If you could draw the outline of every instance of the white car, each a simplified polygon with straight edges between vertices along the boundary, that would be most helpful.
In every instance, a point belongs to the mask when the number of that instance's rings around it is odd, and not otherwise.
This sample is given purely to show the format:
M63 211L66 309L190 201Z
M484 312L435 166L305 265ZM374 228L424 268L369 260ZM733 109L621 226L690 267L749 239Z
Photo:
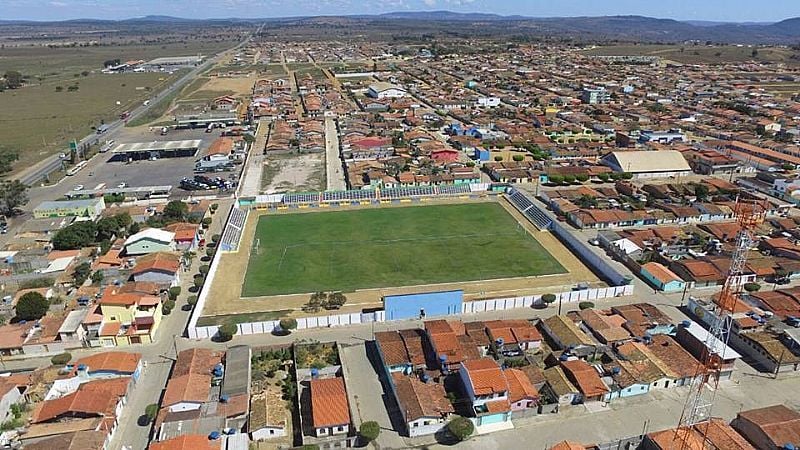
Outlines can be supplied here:
M118 183L117 188L122 189L127 187L127 183L123 182L119 184Z
M82 185L77 185L72 189L75 191L80 191L84 189L84 186Z

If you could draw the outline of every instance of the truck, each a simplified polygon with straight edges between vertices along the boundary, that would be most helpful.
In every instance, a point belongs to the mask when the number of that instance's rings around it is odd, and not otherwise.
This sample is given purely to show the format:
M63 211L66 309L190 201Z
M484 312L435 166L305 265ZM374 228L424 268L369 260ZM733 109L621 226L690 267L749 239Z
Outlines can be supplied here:
M233 163L227 155L217 154L213 155L209 155L198 160L195 165L195 172L211 172L216 171L229 170L233 167Z
M146 100L143 102L143 106L148 106L150 104L150 100L148 100L150 99Z
M125 120L130 116L130 112L126 111L119 115L119 119L121 120Z

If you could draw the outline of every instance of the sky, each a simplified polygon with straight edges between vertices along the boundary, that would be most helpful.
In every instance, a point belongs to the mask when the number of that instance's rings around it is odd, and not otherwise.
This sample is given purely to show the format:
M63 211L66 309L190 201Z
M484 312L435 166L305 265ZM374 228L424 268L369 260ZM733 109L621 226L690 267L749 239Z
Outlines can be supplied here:
M744 22L770 22L792 17L800 17L800 0L530 0L147 0L0 0L0 19L61 20L80 18L121 19L151 15L166 15L189 18L222 18L233 17L256 18L319 15L370 14L399 11L446 10L461 12L480 12L538 17L624 15L636 15L683 20L698 20Z

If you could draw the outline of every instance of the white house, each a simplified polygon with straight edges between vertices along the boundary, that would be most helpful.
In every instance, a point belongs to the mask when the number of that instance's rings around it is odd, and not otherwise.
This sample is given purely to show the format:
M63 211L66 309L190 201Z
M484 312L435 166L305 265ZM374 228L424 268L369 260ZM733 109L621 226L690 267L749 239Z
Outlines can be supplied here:
M379 82L370 85L368 91L368 96L379 99L388 98L401 98L407 96L407 91L399 86L389 83L383 82Z
M130 236L124 243L124 247L126 255L141 255L160 252L176 251L176 246L174 239L175 233L155 228L149 228Z
M500 106L502 100L498 97L479 97L476 101L476 105L480 107L489 107L491 108Z
M281 398L281 393L280 389L272 389L268 386L267 390L251 396L250 405L250 411L248 427L252 441L261 441L286 436L286 430L287 410L285 407L285 403Z
M409 436L414 437L434 434L441 430L455 410L446 395L443 385L428 380L422 381L414 375L409 376L399 372L394 372L391 377L393 390Z

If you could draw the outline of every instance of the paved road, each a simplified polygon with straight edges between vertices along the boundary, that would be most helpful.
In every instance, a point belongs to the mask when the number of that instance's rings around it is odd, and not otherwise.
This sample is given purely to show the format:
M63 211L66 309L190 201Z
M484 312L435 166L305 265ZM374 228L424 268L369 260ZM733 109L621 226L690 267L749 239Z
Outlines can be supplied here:
M366 346L362 343L349 346L341 346L339 355L347 377L348 396L351 404L351 410L354 410L356 415L353 419L355 423L362 423L366 421L375 421L381 426L381 447L388 447L403 448L405 444L401 436L394 430L385 404L386 396L383 392L381 383L367 355Z
M325 121L326 161L326 170L327 190L331 191L342 190L346 190L346 185L342 162L340 157L338 132L333 118L327 117Z

